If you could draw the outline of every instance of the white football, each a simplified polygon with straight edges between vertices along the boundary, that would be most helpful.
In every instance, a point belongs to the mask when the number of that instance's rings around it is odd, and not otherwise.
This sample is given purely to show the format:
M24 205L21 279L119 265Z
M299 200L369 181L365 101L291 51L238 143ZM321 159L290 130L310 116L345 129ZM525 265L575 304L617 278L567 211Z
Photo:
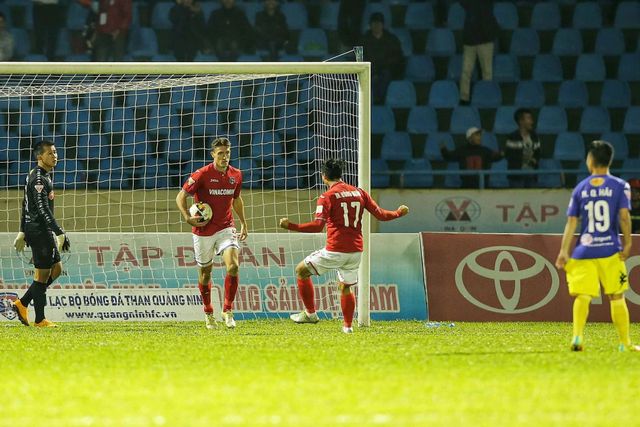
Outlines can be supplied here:
M212 210L209 204L202 202L196 202L189 208L189 212L192 217L202 217L204 221L209 221L212 217Z

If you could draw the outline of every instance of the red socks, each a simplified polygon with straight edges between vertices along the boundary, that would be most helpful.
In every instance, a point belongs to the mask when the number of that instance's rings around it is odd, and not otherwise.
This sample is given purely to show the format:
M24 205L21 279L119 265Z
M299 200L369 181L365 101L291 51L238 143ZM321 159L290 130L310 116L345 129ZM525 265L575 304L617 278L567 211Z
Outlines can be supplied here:
M344 326L351 327L356 304L355 295L352 293L345 295L341 295L341 306L344 318Z
M311 279L312 278L308 277L303 279L299 278L297 279L297 283L300 296L303 302L307 312L310 314L315 313L315 301L313 284Z
M204 307L204 313L213 313L213 308L211 304L211 288L212 286L210 282L206 285L204 285L199 283L198 286L201 296Z
M224 306L223 311L228 311L232 310L234 301L236 294L238 286L238 276L230 276L228 273L225 278L225 282L224 284L225 288L224 295Z

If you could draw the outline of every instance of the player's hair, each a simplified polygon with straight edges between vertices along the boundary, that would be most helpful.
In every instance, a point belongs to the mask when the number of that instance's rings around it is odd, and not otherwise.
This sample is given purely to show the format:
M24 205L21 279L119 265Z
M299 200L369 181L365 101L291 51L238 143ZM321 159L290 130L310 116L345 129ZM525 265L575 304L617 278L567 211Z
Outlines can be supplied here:
M228 138L224 137L216 137L211 143L211 151L213 151L218 147L230 147L231 145L230 141Z
M514 112L514 116L513 117L515 122L519 125L521 121L525 114L532 114L531 110L527 108L519 108Z
M608 142L601 140L596 140L591 143L589 147L588 152L591 156L595 166L605 167L609 167L613 159L614 153L614 149L612 145Z
M323 163L322 168L322 173L327 179L332 180L337 180L341 178L344 166L344 161L339 159L328 159Z
M35 159L40 155L44 153L46 147L50 147L54 145L53 141L42 139L44 140L39 140L34 146L32 152Z

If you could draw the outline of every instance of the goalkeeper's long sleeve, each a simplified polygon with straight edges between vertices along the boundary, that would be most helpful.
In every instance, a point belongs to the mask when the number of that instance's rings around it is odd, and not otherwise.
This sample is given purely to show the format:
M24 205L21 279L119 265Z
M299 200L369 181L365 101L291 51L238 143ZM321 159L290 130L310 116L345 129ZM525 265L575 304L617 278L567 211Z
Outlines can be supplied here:
M304 232L309 233L315 233L319 232L323 230L325 225L325 222L319 219L309 222L300 224L290 223L288 225L288 229L292 231Z

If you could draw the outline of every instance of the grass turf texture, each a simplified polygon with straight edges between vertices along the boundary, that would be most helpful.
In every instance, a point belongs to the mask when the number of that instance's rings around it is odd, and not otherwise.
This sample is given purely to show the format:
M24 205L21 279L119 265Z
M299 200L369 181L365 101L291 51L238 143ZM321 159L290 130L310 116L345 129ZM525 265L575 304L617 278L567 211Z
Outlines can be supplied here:
M316 325L297 325L283 321L240 321L236 330L206 330L203 323L108 323L64 324L58 330L27 328L16 323L0 325L1 360L5 379L0 395L3 408L0 425L94 426L285 425L307 426L372 425L406 426L427 425L564 425L638 425L636 409L640 378L640 354L616 352L617 337L612 324L588 324L585 353L569 353L571 325L558 323L462 323L454 327L426 328L424 322L376 322L368 329L355 328L354 335L341 334L338 321L323 321ZM640 342L640 326L632 324L632 336Z

